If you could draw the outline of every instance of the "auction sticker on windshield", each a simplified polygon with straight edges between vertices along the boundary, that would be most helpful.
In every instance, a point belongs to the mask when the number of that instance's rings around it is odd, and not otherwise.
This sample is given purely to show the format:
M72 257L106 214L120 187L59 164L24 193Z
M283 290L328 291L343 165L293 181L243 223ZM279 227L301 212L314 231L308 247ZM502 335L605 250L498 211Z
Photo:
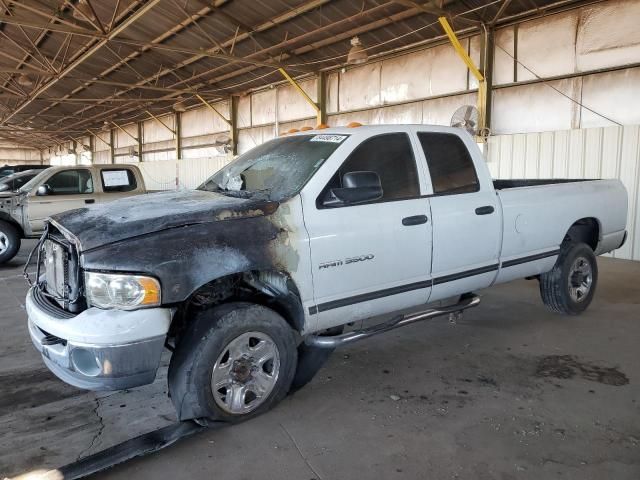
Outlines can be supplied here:
M347 138L347 135L336 135L326 134L322 134L320 135L316 135L309 140L312 142L323 142L336 143L340 143Z

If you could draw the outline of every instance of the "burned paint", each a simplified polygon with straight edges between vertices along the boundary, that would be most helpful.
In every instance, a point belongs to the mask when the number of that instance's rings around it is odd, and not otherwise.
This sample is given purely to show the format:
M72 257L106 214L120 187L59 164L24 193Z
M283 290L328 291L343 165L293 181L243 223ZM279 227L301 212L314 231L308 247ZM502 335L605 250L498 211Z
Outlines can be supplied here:
M277 210L278 203L262 199L242 198L226 196L216 192L197 191L165 192L121 199L105 204L69 211L52 217L53 223L60 225L78 239L82 251L87 251L136 237L163 231L168 229L190 225L212 223L221 221L264 216L268 212L272 213Z
M237 273L255 270L264 271L278 271L290 274L297 270L300 256L297 251L299 240L291 238L296 229L286 207L281 214L276 202L228 197L217 193L193 191L189 192L172 192L111 202L109 206L78 210L55 217L53 223L77 239L80 248L84 270L97 271L116 271L151 275L159 279L162 286L163 304L177 304L186 300L200 287L218 278Z

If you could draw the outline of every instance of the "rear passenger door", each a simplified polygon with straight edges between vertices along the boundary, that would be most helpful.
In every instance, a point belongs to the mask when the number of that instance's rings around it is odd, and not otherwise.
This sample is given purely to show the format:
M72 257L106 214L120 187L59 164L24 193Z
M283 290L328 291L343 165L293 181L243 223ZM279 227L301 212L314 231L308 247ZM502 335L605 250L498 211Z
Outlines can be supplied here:
M328 183L317 186L321 191L303 191L305 225L309 233L315 304L309 310L309 314L318 314L318 328L325 328L377 314L393 311L427 302L430 286L428 279L431 260L431 227L429 221L429 199L421 197L420 176L409 133L404 131L385 133L365 139L340 163ZM325 201L331 189L343 187L344 175L350 172L375 172L380 178L383 190L383 198L364 204L327 206Z
M476 166L483 169L479 174L469 151L478 148L467 135L461 136L449 131L426 131L417 127L415 132L422 151L423 159L427 165L431 183L431 208L433 227L433 251L432 268L433 286L430 300L434 301L489 286L497 274L502 231L500 206L484 162ZM485 161L479 157L478 163Z

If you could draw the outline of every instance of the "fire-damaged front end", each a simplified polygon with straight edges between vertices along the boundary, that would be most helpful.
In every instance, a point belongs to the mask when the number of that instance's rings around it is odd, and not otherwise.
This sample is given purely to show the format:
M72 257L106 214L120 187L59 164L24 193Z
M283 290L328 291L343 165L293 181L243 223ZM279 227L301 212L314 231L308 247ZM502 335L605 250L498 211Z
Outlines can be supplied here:
M53 217L33 254L38 269L26 299L30 336L49 369L67 383L90 390L116 390L147 384L154 380L163 349L174 345L194 310L222 301L249 295L282 311L301 331L305 326L300 294L291 276L299 269L298 241L290 217L297 215L297 199L282 204L265 199L232 197L212 192L192 191L163 193L111 202L108 206L76 210Z

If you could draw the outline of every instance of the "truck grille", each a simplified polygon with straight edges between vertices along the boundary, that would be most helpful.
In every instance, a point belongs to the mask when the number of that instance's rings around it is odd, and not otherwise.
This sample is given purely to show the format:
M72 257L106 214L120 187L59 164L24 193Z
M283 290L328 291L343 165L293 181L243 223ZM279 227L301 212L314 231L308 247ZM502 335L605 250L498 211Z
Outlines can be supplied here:
M55 303L64 310L73 313L78 313L85 309L84 300L80 297L81 279L79 265L79 259L75 247L62 236L51 228L42 246L43 261L42 266L43 272L38 283L43 294L48 297L51 303Z

